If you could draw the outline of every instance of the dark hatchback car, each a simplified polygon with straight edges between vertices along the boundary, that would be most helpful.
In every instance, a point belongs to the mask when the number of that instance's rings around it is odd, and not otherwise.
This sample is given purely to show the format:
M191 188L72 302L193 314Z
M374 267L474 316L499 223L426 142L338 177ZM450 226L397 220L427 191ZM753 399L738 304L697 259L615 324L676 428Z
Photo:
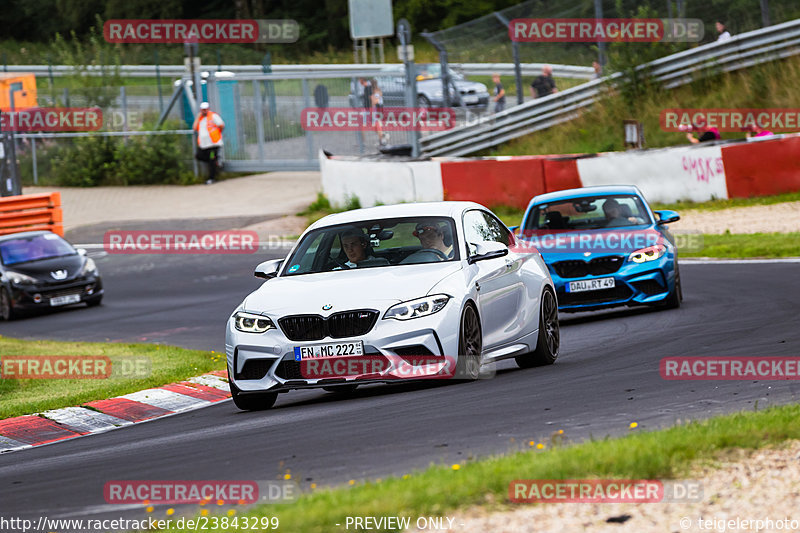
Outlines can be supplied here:
M102 280L94 261L86 256L85 250L75 248L57 234L47 231L32 231L0 236L0 318L7 320L14 318L19 311L52 308L82 303L92 306L100 304L103 297Z

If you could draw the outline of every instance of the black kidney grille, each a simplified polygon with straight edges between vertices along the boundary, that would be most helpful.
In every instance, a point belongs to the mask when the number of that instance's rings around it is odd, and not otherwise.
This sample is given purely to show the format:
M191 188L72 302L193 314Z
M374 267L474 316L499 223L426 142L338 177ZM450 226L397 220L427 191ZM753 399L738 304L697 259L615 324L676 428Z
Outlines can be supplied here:
M326 336L326 332L324 319L318 315L294 315L279 319L279 325L287 337L292 340L321 340Z
M378 313L374 311L359 310L333 314L327 320L328 331L330 336L334 338L340 338L364 335L371 330L378 318Z
M356 310L336 313L327 318L316 315L295 315L281 318L278 322L285 335L292 341L307 341L320 340L328 336L335 338L343 338L364 335L371 330L378 318L379 312L372 310Z
M592 275L602 275L611 274L619 270L624 261L624 256L604 256L591 259L590 261L578 260L566 260L553 263L553 267L558 275L563 278L577 278Z
M614 273L620 269L624 261L624 256L605 256L596 258L589 261L590 275L601 275Z

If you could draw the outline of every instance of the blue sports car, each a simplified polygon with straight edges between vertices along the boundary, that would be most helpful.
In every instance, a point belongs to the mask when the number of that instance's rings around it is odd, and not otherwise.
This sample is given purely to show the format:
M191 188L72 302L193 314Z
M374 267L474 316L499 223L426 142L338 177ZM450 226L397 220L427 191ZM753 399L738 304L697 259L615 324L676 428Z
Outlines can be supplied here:
M552 192L534 197L528 206L517 234L519 246L539 250L550 271L555 286L560 311L569 312L586 311L616 306L649 305L675 309L681 305L682 295L675 240L666 225L681 218L675 211L652 211L637 186L618 186L589 187Z

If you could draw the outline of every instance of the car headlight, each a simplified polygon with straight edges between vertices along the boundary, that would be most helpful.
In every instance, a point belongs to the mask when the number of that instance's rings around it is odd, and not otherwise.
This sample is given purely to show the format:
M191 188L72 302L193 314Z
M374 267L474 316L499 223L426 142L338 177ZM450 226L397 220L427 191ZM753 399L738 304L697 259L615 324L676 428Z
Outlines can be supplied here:
M437 294L400 303L393 306L386 311L383 318L386 319L390 318L400 320L406 320L431 315L443 309L451 297L445 294Z
M658 244L652 246L640 249L633 252L629 255L629 260L635 263L642 263L658 259L666 253L667 248L664 245Z
M275 328L274 323L269 318L265 316L239 311L234 314L235 328L239 331L250 333L262 333Z
M37 282L36 278L17 272L11 271L7 271L6 273L12 285L27 285L32 284Z
M80 273L81 276L89 275L91 274L93 275L97 273L97 268L95 263L92 258L87 258L85 263Z

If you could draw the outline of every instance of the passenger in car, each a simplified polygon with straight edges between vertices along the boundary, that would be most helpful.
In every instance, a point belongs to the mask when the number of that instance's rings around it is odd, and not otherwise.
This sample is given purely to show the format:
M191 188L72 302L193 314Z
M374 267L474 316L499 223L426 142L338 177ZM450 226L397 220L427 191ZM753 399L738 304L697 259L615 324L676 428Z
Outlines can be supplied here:
M368 240L366 235L361 231L355 228L351 228L344 231L340 236L342 247L348 259L344 264L351 268L356 268L359 263L370 260L375 259L368 251Z

